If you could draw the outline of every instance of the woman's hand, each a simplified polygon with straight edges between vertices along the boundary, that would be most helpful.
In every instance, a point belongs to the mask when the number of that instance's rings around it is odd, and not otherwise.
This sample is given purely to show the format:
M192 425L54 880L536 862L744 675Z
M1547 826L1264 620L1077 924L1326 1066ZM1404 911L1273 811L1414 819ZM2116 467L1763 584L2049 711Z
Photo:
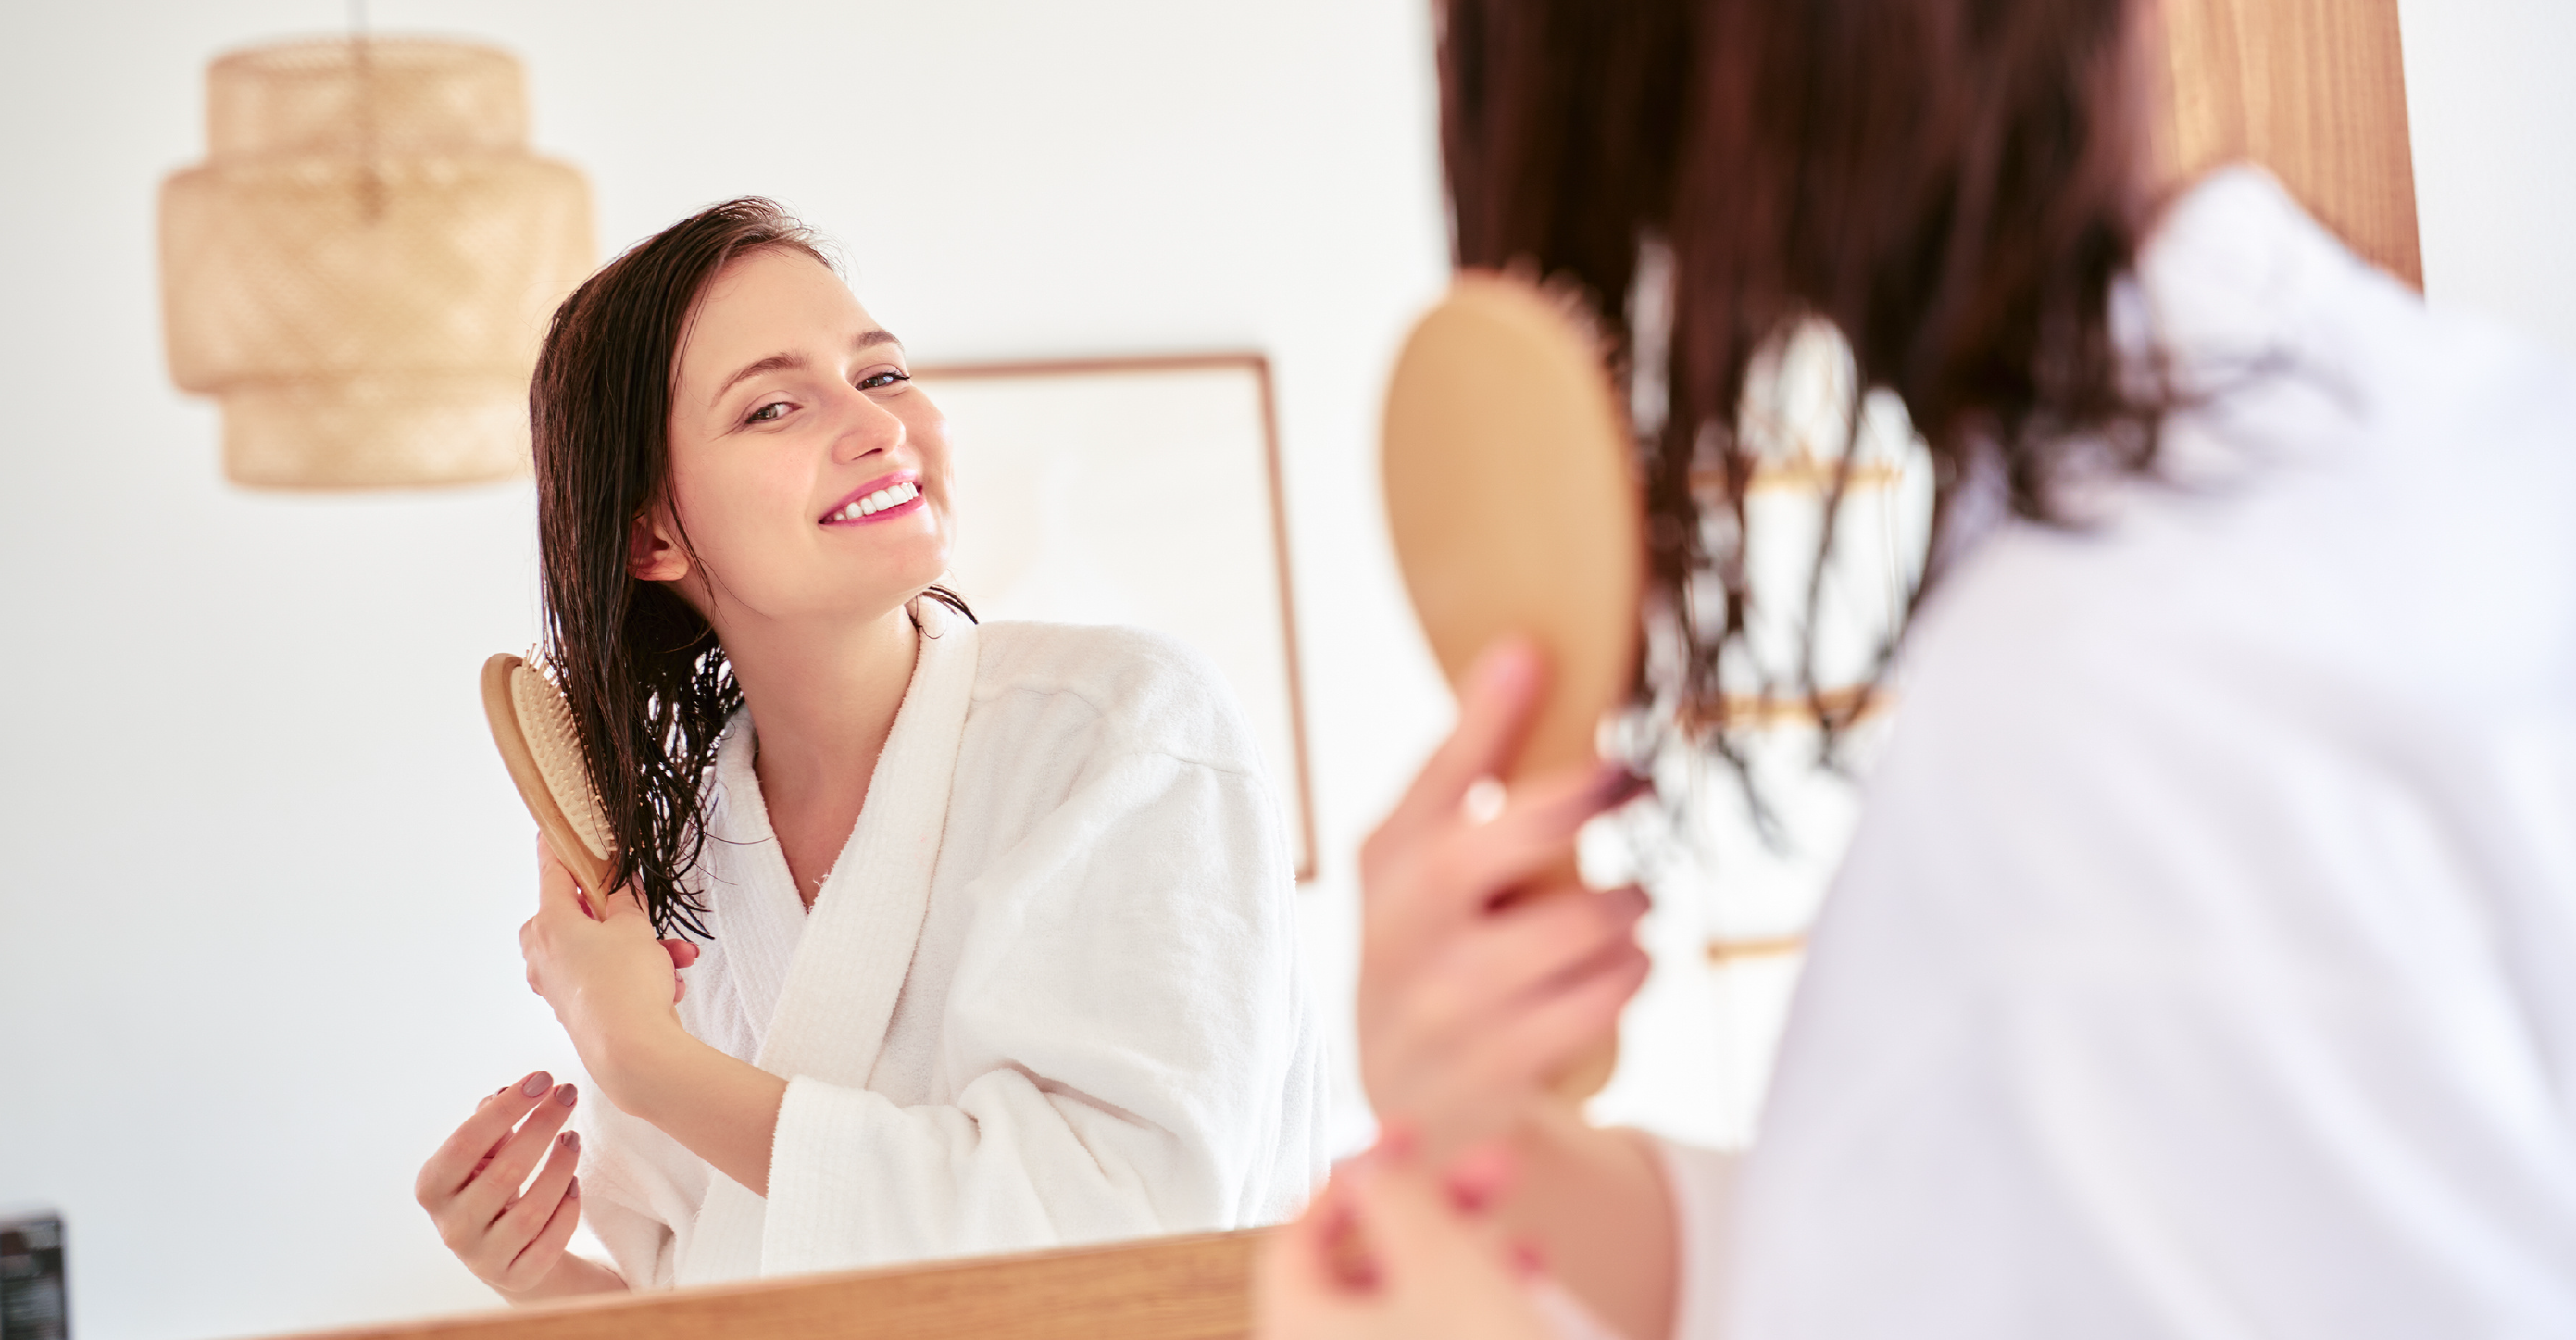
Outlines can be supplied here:
M1612 1028L1619 1010L1644 979L1648 963L1633 934L1647 901L1633 888L1593 895L1576 888L1523 887L1569 855L1576 832L1586 820L1633 797L1644 785L1621 769L1570 771L1522 783L1491 816L1469 813L1470 791L1506 769L1540 695L1545 673L1529 644L1509 641L1486 653L1463 686L1460 723L1361 851L1364 927L1358 1014L1363 1079L1376 1113L1412 1124L1435 1159L1513 1127L1544 1087Z
M414 1185L416 1200L431 1216L443 1242L479 1279L513 1301L624 1288L622 1280L598 1265L567 1253L564 1248L579 1221L578 1134L562 1128L579 1096L572 1084L557 1086L542 1071L485 1098L474 1113L425 1163Z
M1480 1185L1472 1156L1438 1183L1422 1172L1401 1140L1392 1140L1343 1166L1305 1214L1265 1247L1254 1277L1257 1340L1334 1340L1471 1338L1475 1340L1555 1340L1556 1332L1530 1292L1537 1265L1529 1249L1509 1247L1475 1217L1497 1187Z
M658 941L631 887L603 899L578 888L572 875L541 838L539 842L539 909L521 928L520 940L529 986L548 1001L592 1076L614 1091L636 1053L681 1032L673 1007L686 990L677 972L695 962L698 949L684 940Z
M529 985L549 1002L603 1096L621 1110L661 1129L737 1183L765 1196L771 1148L787 1081L715 1049L685 1032L673 1008L683 991L675 973L697 960L696 947L684 941L658 941L632 887L600 900L577 888L572 876L540 838L540 910L520 929Z

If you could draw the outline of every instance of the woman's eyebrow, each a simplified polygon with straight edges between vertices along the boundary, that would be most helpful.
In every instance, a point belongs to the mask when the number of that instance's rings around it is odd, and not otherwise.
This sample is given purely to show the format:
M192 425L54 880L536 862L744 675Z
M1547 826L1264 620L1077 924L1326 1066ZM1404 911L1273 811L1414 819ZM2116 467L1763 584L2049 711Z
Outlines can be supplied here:
M710 398L710 402L719 400L737 384L749 378L773 371L804 369L810 362L800 353L782 352L765 357L743 366L728 378Z
M805 369L810 362L800 353L782 352L767 356L745 365L730 376L710 398L710 402L720 399L734 386L742 381L768 372ZM883 344L901 345L899 338L884 329L873 329L858 335L852 343L854 352Z

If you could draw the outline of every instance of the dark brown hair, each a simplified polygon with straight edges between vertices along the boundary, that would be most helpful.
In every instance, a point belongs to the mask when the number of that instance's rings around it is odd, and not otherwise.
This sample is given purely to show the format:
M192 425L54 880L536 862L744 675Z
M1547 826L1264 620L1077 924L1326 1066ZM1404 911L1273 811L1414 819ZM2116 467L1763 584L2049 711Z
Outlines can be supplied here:
M1856 360L1855 392L1894 390L1931 451L1936 492L1932 551L1940 555L1963 480L1994 479L2015 513L2056 522L2068 480L2093 469L2147 470L2156 456L2158 409L2128 382L2110 328L2110 289L2132 265L2147 216L2146 127L2128 0L1448 0L1441 7L1442 136L1461 266L1527 266L1592 296L1621 372L1666 386L1665 415L1641 437L1653 603L1682 643L1681 715L1694 736L1719 739L1727 726L1720 659L1743 655L1749 594L1741 551L1755 445L1737 440L1736 411L1753 360L1799 321L1821 317L1843 334ZM1648 246L1670 248L1670 326L1661 367L1635 368L1627 300ZM1798 691L1832 733L1865 707L1869 693L1829 698L1813 680L1814 587ZM1692 581L1720 583L1726 615L1708 627L1688 616ZM1825 543L1852 457L1847 450L1829 497Z
M530 389L542 572L544 659L568 699L618 854L612 884L637 883L658 932L708 938L703 901L681 881L703 852L706 785L718 739L743 698L712 627L676 593L628 573L632 526L665 496L669 474L669 422L679 351L701 294L731 259L764 249L788 249L831 265L817 236L768 200L744 197L704 210L637 244L587 280L554 313ZM966 614L958 597L934 586L926 594Z

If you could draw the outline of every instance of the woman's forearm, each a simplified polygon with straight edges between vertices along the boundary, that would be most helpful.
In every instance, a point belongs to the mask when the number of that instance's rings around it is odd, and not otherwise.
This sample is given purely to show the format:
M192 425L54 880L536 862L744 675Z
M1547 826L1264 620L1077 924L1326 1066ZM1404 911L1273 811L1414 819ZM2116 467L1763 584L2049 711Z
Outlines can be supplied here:
M759 1195L767 1195L772 1145L788 1081L730 1056L674 1027L621 1049L595 1077L617 1107L663 1131L730 1179Z
M1648 1137L1634 1130L1605 1130L1584 1125L1571 1108L1551 1103L1514 1134L1518 1176L1496 1214L1509 1233L1540 1246L1548 1271L1603 1319L1633 1340L1665 1340L1672 1332L1677 1296L1679 1246L1676 1216L1660 1162Z

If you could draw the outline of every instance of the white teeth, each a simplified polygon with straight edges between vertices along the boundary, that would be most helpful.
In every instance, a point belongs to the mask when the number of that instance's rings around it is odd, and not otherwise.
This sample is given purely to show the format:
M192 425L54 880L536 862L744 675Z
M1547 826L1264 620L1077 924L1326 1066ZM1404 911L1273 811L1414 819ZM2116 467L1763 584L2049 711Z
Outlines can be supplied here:
M917 483L905 482L879 490L849 504L839 511L829 516L826 520L853 520L906 503L920 496L920 489Z

